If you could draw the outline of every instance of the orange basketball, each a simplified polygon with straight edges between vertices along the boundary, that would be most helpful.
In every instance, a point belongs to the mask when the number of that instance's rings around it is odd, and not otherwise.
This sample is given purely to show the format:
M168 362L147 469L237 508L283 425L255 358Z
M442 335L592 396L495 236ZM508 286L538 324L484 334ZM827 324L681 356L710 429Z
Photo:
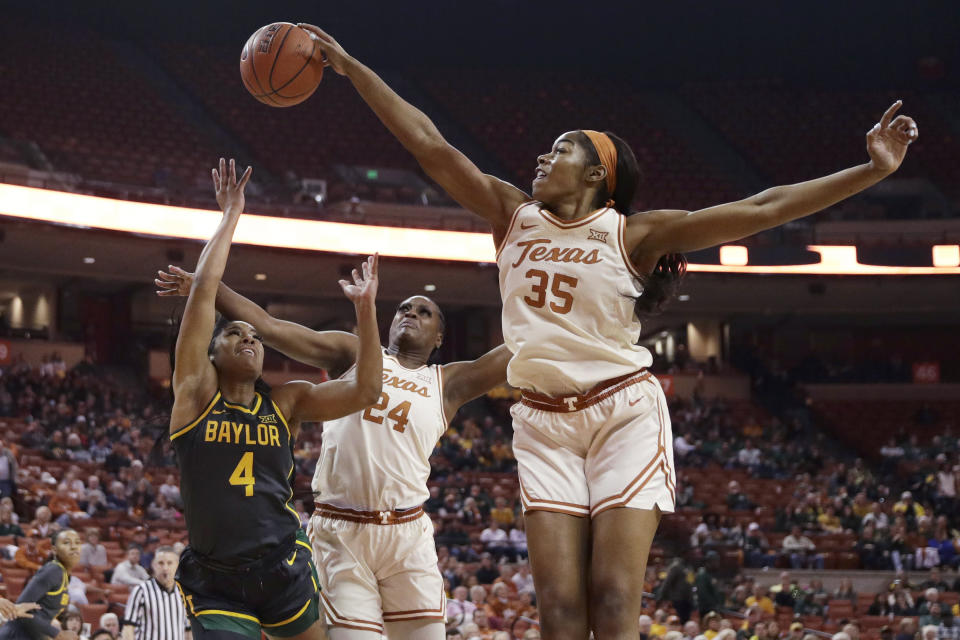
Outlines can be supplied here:
M316 50L316 44L308 32L291 23L277 22L263 27L254 32L243 47L240 60L241 77L245 87L256 99L271 106L280 107L293 106L307 99L316 89L323 75L323 67L309 63Z

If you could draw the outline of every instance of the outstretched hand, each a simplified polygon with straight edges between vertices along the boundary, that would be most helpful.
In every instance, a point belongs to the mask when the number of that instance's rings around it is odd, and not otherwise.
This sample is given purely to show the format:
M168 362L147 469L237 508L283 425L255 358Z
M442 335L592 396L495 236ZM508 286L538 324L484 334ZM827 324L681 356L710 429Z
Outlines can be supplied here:
M252 166L248 166L238 183L236 175L236 169L235 160L231 158L229 162L229 171L227 171L227 164L224 158L220 158L219 168L212 169L212 175L217 203L225 214L239 215L245 207L245 199L244 190L252 173Z
M375 301L378 285L378 254L367 258L362 265L362 275L357 269L353 269L352 274L353 283L345 279L338 280L345 294L356 306L365 302L371 304Z
M867 134L867 149L874 167L885 172L893 172L899 167L905 156L908 146L918 138L918 129L914 120L908 116L900 115L894 119L894 115L902 105L902 100L897 100L883 115L880 122L875 125Z
M156 292L158 296L176 296L185 297L189 295L194 278L194 274L186 271L175 265L168 265L169 272L158 270L158 278L154 279L155 285L160 288Z
M335 72L341 75L346 75L346 64L351 58L337 41L317 26L305 23L297 23L298 27L308 32L317 44L317 50L312 63L331 67Z
M15 618L28 617L32 617L32 611L40 608L40 605L34 602L15 603L5 598L0 597L0 613L5 619L10 620Z

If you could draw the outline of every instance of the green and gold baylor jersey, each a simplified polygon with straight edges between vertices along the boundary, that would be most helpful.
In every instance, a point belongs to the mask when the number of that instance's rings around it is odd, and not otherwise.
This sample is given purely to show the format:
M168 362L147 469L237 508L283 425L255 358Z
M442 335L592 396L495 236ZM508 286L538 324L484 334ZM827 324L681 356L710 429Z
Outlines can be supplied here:
M242 564L258 558L283 541L292 537L300 526L300 518L292 507L293 455L293 440L286 420L268 394L256 393L252 408L225 402L219 390L197 419L171 434L180 470L180 482L190 546L201 556L226 565Z

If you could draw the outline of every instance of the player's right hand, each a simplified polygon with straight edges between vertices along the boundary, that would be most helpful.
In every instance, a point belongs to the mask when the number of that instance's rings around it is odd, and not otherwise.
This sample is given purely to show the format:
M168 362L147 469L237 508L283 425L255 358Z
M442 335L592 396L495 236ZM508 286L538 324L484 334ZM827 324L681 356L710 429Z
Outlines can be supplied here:
M317 42L318 47L318 51L314 58L313 63L331 67L337 73L341 75L346 75L346 64L352 59L338 42L328 34L318 27L307 23L298 23L297 26L310 33L312 38Z
M224 158L220 158L219 168L212 169L212 175L217 202L223 212L229 215L240 215L245 207L245 197L244 190L252 173L252 166L248 166L246 170L238 181L236 173L236 165L235 160L231 158L228 164Z
M339 283L347 297L356 305L366 303L370 304L374 303L378 287L378 254L367 258L362 265L362 274L356 269L352 269L352 285L347 279L340 279Z
M174 265L168 265L169 272L158 270L158 278L154 279L155 285L159 288L156 292L158 296L176 296L185 297L189 295L194 278L194 274L186 271Z

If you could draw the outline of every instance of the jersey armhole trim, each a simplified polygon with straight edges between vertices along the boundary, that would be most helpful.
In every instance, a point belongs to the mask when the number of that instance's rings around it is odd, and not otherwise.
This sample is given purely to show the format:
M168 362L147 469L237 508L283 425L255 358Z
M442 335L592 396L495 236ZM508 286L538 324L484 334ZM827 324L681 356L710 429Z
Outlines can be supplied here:
M436 365L437 381L440 394L440 402L441 416L443 420L443 433L445 433L449 427L449 420L446 414L445 403L444 383L443 378L443 365Z
M271 404L275 411L275 412L285 427L287 431L288 435L288 440L292 440L292 433L289 427L288 422L281 410L272 397L270 399Z
M510 236L518 218L520 210L526 206L538 202L534 200L530 200L522 203L516 208L512 215L506 232L500 244L496 248L495 256L498 261L501 253L507 244Z
M629 272L636 278L642 278L642 275L632 261L626 249L625 237L626 217L618 213L618 241L619 251L623 261Z
M211 400L206 407L196 419L187 425L176 431L170 434L170 439L171 441L177 438L191 430L194 427L204 418L205 418L216 403L220 398L220 390L218 389Z

